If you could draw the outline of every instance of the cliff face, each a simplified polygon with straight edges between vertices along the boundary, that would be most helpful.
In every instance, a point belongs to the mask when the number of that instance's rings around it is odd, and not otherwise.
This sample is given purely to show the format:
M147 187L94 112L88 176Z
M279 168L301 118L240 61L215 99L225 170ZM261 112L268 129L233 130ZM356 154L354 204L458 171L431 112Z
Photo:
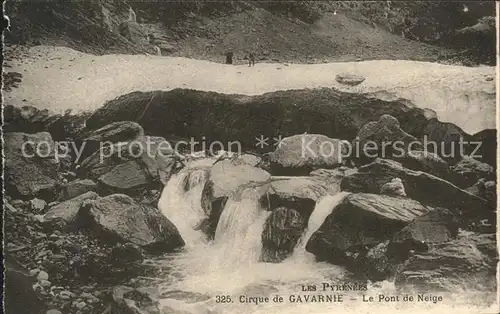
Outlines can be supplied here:
M42 44L67 46L82 51L100 54L109 53L141 53L153 50L153 46L149 45L145 34L135 20L135 14L130 6L124 1L107 1L102 1L62 3L58 2L7 2L6 11L11 18L11 32L5 32L5 38L7 43L35 45Z
M473 26L488 16L495 16L494 2L462 2L458 3L434 2L399 2L387 1L371 2L329 1L315 2L301 1L272 3L255 1L197 1L166 3L154 3L100 0L101 1L64 3L46 2L7 2L6 7L7 14L11 17L12 33L6 33L6 41L11 43L48 44L68 46L81 51L99 54L114 53L156 53L153 45L159 46L164 54L205 59L215 59L228 50L244 51L253 50L264 60L277 59L302 62L321 62L332 59L339 61L358 58L369 59L436 59L440 56L450 56L456 53L439 47L462 51L467 50L466 56L474 62L494 63L495 31L494 23L485 30L472 29L465 38L459 30ZM371 52L353 51L352 43ZM308 42L315 42L311 51L301 51L304 46L312 47ZM400 51L414 51L411 57ZM383 49L389 45L393 53ZM288 52L286 58L282 57L283 52Z

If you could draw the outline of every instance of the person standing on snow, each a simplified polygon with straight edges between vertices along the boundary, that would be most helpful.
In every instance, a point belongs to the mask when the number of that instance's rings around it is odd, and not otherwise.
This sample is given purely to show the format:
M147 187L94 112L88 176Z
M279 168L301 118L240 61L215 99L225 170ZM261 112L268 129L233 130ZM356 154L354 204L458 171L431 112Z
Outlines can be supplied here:
M249 54L249 67L254 66L255 66L255 54L252 50Z

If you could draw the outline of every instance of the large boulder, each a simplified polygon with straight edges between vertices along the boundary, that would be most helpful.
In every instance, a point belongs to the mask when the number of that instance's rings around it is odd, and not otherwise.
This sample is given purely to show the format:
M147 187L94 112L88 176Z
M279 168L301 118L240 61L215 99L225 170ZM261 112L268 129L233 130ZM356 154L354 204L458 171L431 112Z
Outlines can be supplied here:
M7 105L4 109L4 132L15 132L30 133L49 132L52 136L54 140L61 141L73 138L81 133L85 126L86 114L72 115L69 111L63 115L54 113L46 109L41 110L30 105L19 107L11 105Z
M361 84L365 79L365 78L359 75L352 74L346 73L342 73L337 75L336 76L335 78L337 82L338 82L345 85L354 86Z
M386 183L381 187L380 194L383 194L393 196L401 196L406 197L406 193L401 179L399 178L393 178L392 180Z
M452 213L446 209L442 208L436 208L436 209L414 219L405 227L396 233L390 240L386 240L377 244L366 251L361 251L354 260L354 271L359 275L364 275L367 279L378 281L393 277L397 271L414 252L418 252L423 253L428 251L429 245L448 242L454 239L458 234L458 222Z
M386 240L377 244L366 251L363 251L354 255L353 262L350 266L357 276L363 276L372 281L379 281L384 280L392 276L397 269L398 261L387 254L389 242L389 240Z
M453 241L432 245L427 252L418 252L413 255L396 274L395 285L400 290L427 292L432 291L439 291L454 292L458 289L488 291L496 291L495 275L498 258L495 234L476 234L462 231L458 238Z
M338 193L340 190L340 184L343 177L350 175L357 172L357 170L353 168L349 168L345 166L341 166L334 169L319 169L315 170L310 173L310 178L316 181L316 180L322 182L327 187L330 194Z
M433 209L414 200L406 198L372 194L361 193L359 194L351 194L344 198L342 202L337 205L321 226L312 236L306 246L306 250L316 255L318 258L341 264L346 262L346 251L357 250L372 246L383 241L391 239L394 234L403 228L415 218L428 212Z
M488 218L492 219L494 215L494 209L489 205L488 201L459 188L449 182L424 172L411 170L404 167L398 162L378 158L374 162L359 168L357 173L347 176L342 180L341 187L343 191L347 191L361 193L379 193L382 186L393 179L398 177L402 180L407 196L420 202L435 207L443 207L449 209L455 213L461 212L463 220L474 219L474 220Z
M342 159L346 151L346 145L343 141L318 134L302 134L285 138L281 141L275 151L270 154L271 172L274 175L307 175L313 170L321 168L335 168L342 164Z
M267 198L269 201L269 208L274 209L280 207L294 208L307 218L312 212L316 203L320 198L328 193L328 189L327 185L317 179L308 177L281 177L277 178L273 178L270 184L269 190L267 192Z
M435 210L416 218L405 227L394 235L388 244L386 253L387 257L392 260L400 263L408 259L411 251L424 252L428 250L429 245L433 244L449 242L457 237L459 228L459 224L457 218L449 210L442 208L436 208Z
M267 219L263 230L262 237L263 252L261 257L264 262L280 262L291 254L302 234L306 225L306 221L302 215L297 211L290 208L280 207L275 209Z
M392 237L391 243L401 243L409 239L419 242L430 243L440 243L447 242L455 238L458 234L458 222L452 212L444 208L436 208L436 209L428 213L418 217L411 221L407 226L397 233Z
M99 150L103 146L123 142L128 142L142 139L144 136L144 132L142 127L138 123L130 121L120 121L118 122L114 122L96 130L88 131L85 135L82 143L83 147L82 153L79 159L82 161L93 153Z
M422 151L412 150L407 152L400 158L393 158L402 164L406 168L414 170L421 171L428 173L441 178L446 179L449 177L449 166L447 162L446 162L436 154L428 151Z
M485 199L490 202L490 206L496 207L497 201L497 193L496 182L494 181L487 181L484 179L480 179L477 183L470 187L466 189L464 189L472 194Z
M97 190L97 184L93 181L89 179L84 179L82 180L78 179L67 183L62 187L58 200L63 201L71 199L91 191L96 192Z
M27 199L38 197L50 202L57 196L61 183L58 172L60 164L56 154L56 146L50 134L46 132L31 134L13 132L4 134L5 160L5 170L4 175L6 191L9 195L23 199Z
M158 301L154 299L144 291L126 286L117 286L112 289L110 296L107 299L107 309L104 313L136 314L161 314L160 306Z
M116 243L133 243L153 252L157 252L161 253L174 251L173 250L183 246L184 242L174 225L156 209L148 206L136 203L133 199L128 196L120 194L116 194L85 202L78 213L77 222L78 226L91 232L102 241Z
M60 117L50 112L46 109L44 110L40 110L32 106L28 106L16 107L12 105L7 105L4 109L4 132L13 132L36 133L48 131L48 126Z
M129 142L119 142L115 144L106 145L85 159L82 163L78 173L81 176L96 180L103 192L108 194L115 193L135 193L144 187L159 185L164 173L168 178L178 165L178 158L168 142L164 138L147 136L143 138L139 136L137 139Z
M68 200L64 201L49 208L48 212L43 216L43 222L45 225L55 227L55 226L62 227L67 227L72 225L75 221L79 211L84 202L88 200L95 200L100 196L92 190L83 194L77 196Z
M141 163L140 160L130 160L124 163L119 164L98 178L98 183L108 193L125 193L133 191L146 186L153 181L146 166Z
M237 156L237 160L238 159L252 166L256 167L262 164L262 158L259 157L251 154L244 154Z
M466 153L469 155L473 155L478 160L486 163L496 168L497 160L497 129L487 129L473 135L469 138L470 146Z
M412 148L411 143L413 142L417 148L419 143L416 137L409 134L402 129L399 120L389 114L385 114L380 117L378 121L373 121L366 124L361 128L353 142L353 148L354 146L357 155L359 150L359 156L355 157L365 157L372 158L377 157L390 158L394 155L402 153L398 151L406 152Z
M453 163L457 162L461 157L460 144L462 142L466 142L468 138L468 134L455 124L447 122L442 122L435 118L430 118L423 131L423 141L425 144L424 150L434 153L448 162Z
M5 313L26 313L41 314L45 312L45 307L42 301L33 289L36 279L30 276L28 270L23 267L11 256L5 256L4 266L5 268L4 277L5 282L4 309Z
M486 181L492 180L496 180L496 172L493 167L488 164L474 159L466 155L462 160L452 167L451 168L452 173L454 181L456 185L462 188L466 188L471 186L476 183L480 179L486 179Z

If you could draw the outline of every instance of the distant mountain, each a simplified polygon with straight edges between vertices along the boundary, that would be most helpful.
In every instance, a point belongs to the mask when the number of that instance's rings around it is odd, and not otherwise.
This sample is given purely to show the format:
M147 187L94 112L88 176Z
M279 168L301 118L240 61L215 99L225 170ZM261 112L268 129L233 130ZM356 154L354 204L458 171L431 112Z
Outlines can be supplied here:
M251 50L255 51L258 59L291 62L318 62L363 59L400 59L433 60L462 56L471 61L491 64L495 63L495 2L402 2L388 1L366 2L344 1L295 1L291 2L227 1L152 2L99 0L65 3L61 2L11 1L6 2L6 13L11 17L12 31L5 34L7 43L63 45L79 50L98 54L115 53L157 53L155 46L159 47L162 54L220 61L224 53L232 49L240 60Z

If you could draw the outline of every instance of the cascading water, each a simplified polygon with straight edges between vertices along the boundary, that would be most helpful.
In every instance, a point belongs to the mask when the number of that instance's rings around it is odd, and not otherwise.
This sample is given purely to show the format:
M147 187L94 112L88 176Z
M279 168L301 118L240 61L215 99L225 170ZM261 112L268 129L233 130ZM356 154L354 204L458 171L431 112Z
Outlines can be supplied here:
M305 247L307 243L311 237L320 227L323 223L326 218L339 203L350 193L346 192L340 192L334 195L327 195L320 199L317 203L314 209L309 218L307 227L303 235L299 240L297 245L294 251L294 256L303 256L308 253L305 252Z
M227 202L221 215L215 232L214 243L215 247L219 250L218 255L219 259L214 259L213 266L217 268L232 266L240 266L244 264L250 264L258 262L262 248L261 236L265 221L271 213L261 208L259 201L260 196L256 190L251 188L244 191L237 199L231 198Z
M422 303L378 303L378 295L398 295L393 283L386 281L376 284L370 284L367 291L330 291L321 289L323 283L340 284L350 283L349 274L344 268L321 262L316 262L313 255L305 251L305 245L312 235L322 224L326 218L348 194L344 192L325 196L319 200L308 221L308 225L290 258L278 264L259 262L262 247L261 236L265 222L270 212L260 206L259 198L260 192L253 188L248 188L229 198L222 212L216 229L214 241L210 242L200 241L202 233L193 229L204 216L200 203L202 189L207 177L207 167L185 169L171 178L164 190L159 205L160 209L177 227L188 244L187 249L180 253L170 255L156 261L159 268L167 268L166 275L153 284L158 289L160 303L163 307L163 313L247 313L251 314L284 313L331 313L337 311L352 313L368 313L382 309L386 312L397 313L407 309L416 312L437 313L446 312L452 305L454 313L471 313L467 299L461 301L452 295L449 299L451 305ZM296 301L298 296L311 295L334 295L343 295L343 302L329 303ZM276 294L284 297L283 303L269 302L257 304L253 301L246 301L245 297L267 297L271 300ZM362 302L363 295L375 296L376 303ZM303 287L309 285L318 287L316 291L304 291ZM230 298L230 302L221 302L221 296Z
M203 168L187 168L176 174L171 178L165 187L159 200L158 207L165 216L176 226L188 247L203 241L204 237L203 233L194 229L205 216L204 210L201 206L201 197L203 188L207 178L207 169Z

